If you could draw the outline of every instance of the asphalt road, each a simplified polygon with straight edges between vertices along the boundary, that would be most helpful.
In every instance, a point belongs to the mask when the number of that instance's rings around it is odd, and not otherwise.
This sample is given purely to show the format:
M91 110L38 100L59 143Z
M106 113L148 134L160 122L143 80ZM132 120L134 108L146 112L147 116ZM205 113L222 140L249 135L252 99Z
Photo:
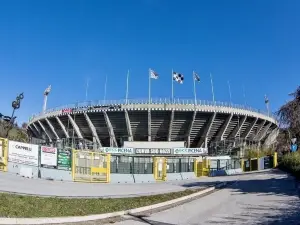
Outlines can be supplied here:
M244 176L240 176L238 181L231 185L231 186L199 199L158 213L151 214L141 218L133 217L121 222L114 223L114 225L143 225L147 224L158 225L173 225L177 224L184 225L209 224L220 224L224 225L241 224L251 224L255 225L262 224L274 225L293 224L300 224L300 203L296 184L293 178L285 174L277 172L271 172L264 174L256 174Z

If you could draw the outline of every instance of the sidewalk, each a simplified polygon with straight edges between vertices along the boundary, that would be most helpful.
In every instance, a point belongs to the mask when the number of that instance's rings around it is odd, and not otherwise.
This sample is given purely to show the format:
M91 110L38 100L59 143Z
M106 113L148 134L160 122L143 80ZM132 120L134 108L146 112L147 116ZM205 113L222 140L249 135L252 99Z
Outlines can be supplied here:
M173 192L182 191L188 188L205 187L212 185L219 182L237 180L241 176L245 177L245 175L214 177L203 177L194 180L180 181L174 181L154 183L124 184L114 184L92 183L81 183L61 181L54 181L38 179L31 179L25 178L9 173L0 173L0 192L9 193L15 193L29 195L33 195L49 197L90 198L109 198L132 197L152 195Z

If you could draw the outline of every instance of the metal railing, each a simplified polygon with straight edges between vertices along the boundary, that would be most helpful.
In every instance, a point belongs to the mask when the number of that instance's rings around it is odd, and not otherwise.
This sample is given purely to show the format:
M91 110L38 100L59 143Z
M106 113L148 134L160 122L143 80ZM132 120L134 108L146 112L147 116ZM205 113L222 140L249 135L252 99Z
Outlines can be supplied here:
M183 99L175 98L177 99L163 98L153 99L150 100L146 99L130 99L124 100L126 99L120 100L103 100L89 101L79 102L48 109L45 113L41 113L35 114L30 118L30 121L36 117L46 114L50 114L59 111L63 109L82 108L96 106L102 106L121 105L144 104L166 104L185 105L208 106L222 107L226 107L244 110L262 114L266 116L273 117L264 111L252 108L253 107L243 105L217 101L199 100L196 101L191 99Z

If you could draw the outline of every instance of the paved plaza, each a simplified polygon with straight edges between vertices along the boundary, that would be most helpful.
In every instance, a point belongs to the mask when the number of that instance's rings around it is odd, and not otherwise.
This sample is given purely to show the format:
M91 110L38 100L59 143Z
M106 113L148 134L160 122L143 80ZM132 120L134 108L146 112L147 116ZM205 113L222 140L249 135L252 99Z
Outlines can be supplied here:
M202 177L194 180L178 181L160 182L156 183L116 184L90 183L81 183L61 181L52 181L48 180L24 178L10 173L0 173L0 192L17 193L31 195L47 196L68 197L111 197L109 198L125 197L142 196L159 194L180 191L182 191L188 188L195 188L211 186L219 182L234 180L238 179L241 177L247 178L252 176L251 174L234 176L214 177Z

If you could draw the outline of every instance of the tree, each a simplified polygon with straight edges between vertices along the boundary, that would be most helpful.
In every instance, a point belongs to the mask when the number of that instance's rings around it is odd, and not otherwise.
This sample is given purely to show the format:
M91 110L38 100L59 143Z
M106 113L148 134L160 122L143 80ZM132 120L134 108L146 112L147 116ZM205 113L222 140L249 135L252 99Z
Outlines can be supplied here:
M23 122L21 127L24 129L27 129L28 124L24 122Z
M9 138L7 139L17 141L24 142L28 142L29 140L29 138L27 132L22 129L18 128L19 127L14 127L12 123L5 121L1 121L0 119L0 137L5 138Z
M300 86L298 86L295 92L294 92L288 95L292 97L292 99L281 106L277 113L276 113L278 117L279 125L281 129L280 133L277 139L279 145L283 148L287 147L287 145L289 149L290 139L293 138L297 138L298 142L300 141Z

